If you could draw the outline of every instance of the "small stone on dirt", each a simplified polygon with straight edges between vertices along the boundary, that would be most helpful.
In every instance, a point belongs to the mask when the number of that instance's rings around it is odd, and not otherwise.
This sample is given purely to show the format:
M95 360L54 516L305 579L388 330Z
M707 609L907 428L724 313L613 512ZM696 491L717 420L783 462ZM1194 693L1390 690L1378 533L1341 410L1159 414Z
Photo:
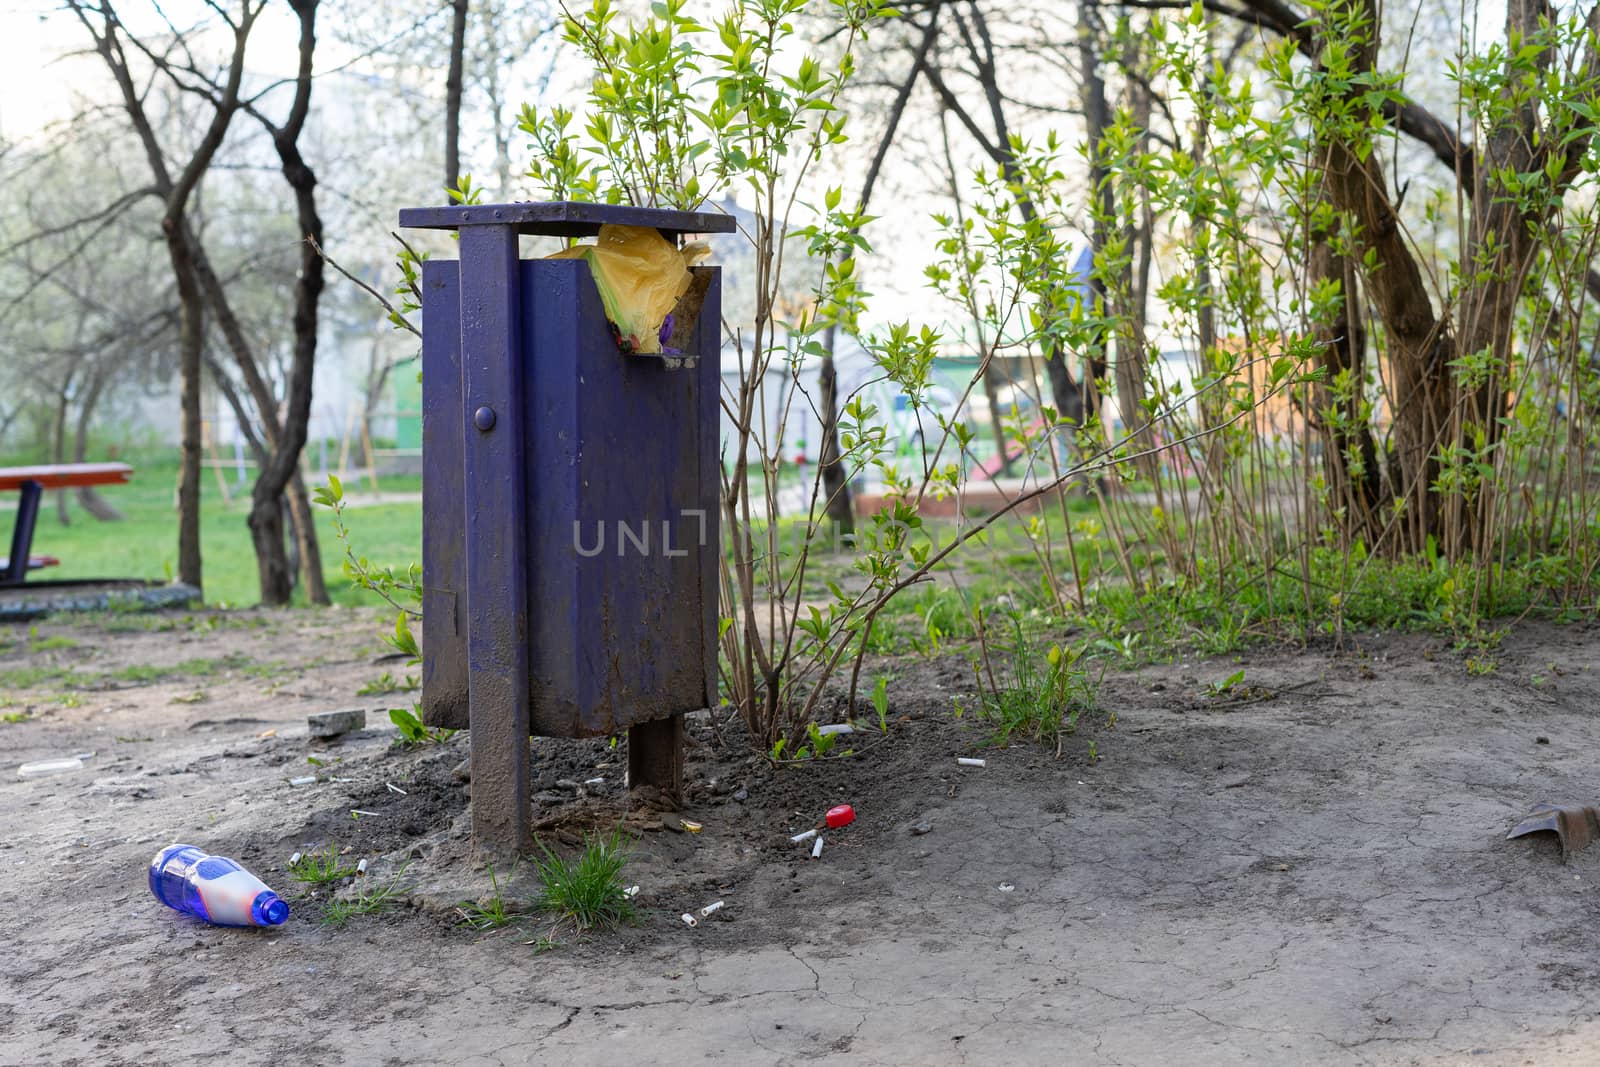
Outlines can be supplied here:
M926 819L921 819L911 824L908 828L910 833L919 836L929 833L933 828L932 824Z
M366 709L349 709L311 714L307 719L310 736L322 739L336 738L350 732L363 729L366 723Z
M747 801L749 797L749 793L747 789L741 788L732 795L732 799L736 802L743 803Z
M463 759L451 770L451 776L455 781L464 782L470 781L470 759Z
M1547 736L1540 735L1535 738L1536 744L1548 745L1551 742Z

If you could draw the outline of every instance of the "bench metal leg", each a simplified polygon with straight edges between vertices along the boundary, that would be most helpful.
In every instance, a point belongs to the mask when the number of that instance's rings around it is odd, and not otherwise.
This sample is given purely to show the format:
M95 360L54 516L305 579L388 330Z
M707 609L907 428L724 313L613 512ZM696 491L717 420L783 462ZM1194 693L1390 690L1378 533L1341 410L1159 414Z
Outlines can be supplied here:
M0 587L20 585L26 578L37 517L43 493L42 483L34 481L24 481L20 488L20 500L11 542L10 553L5 570L0 573Z

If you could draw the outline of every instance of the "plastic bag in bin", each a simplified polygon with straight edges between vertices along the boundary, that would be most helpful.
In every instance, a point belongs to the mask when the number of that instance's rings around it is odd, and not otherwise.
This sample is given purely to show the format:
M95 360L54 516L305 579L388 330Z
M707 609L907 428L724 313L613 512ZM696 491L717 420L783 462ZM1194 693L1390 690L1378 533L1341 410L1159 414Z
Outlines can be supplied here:
M620 347L627 352L660 353L662 325L691 283L689 268L710 254L709 245L696 241L679 250L654 228L607 224L600 227L596 244L574 246L547 257L554 259L580 258L587 261Z

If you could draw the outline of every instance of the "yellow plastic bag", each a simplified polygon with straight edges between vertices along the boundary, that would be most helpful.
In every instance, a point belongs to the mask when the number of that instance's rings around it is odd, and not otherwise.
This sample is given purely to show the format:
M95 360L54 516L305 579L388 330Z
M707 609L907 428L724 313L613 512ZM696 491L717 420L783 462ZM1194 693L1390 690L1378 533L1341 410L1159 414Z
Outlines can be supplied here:
M596 244L574 246L545 258L556 259L582 258L588 262L608 318L617 335L619 346L626 352L656 353L661 351L660 331L666 318L690 284L691 276L688 268L709 254L709 246L699 241L679 250L653 228L606 224L600 228Z

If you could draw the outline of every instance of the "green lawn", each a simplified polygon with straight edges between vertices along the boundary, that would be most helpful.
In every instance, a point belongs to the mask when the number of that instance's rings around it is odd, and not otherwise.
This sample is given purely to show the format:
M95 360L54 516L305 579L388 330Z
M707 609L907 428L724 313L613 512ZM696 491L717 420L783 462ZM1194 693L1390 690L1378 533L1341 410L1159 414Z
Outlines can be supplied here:
M172 461L151 463L132 458L135 474L131 484L101 488L101 495L125 514L124 522L99 522L80 508L69 494L69 526L58 523L54 492L45 494L32 552L61 558L63 565L39 573L39 578L168 578L176 571L177 521L175 506L176 464ZM258 602L256 564L246 520L249 506L248 485L225 504L213 472L206 470L202 490L202 555L205 601L211 605L244 606ZM420 560L421 507L419 502L359 506L366 482L345 486L352 503L345 513L358 553L378 564L401 568ZM343 549L335 537L328 509L315 507L328 591L335 602L351 604L377 603L375 597L352 588L342 571ZM16 494L0 494L0 553L8 546ZM419 478L385 478L380 486L385 494L419 492ZM305 603L297 589L296 603Z

